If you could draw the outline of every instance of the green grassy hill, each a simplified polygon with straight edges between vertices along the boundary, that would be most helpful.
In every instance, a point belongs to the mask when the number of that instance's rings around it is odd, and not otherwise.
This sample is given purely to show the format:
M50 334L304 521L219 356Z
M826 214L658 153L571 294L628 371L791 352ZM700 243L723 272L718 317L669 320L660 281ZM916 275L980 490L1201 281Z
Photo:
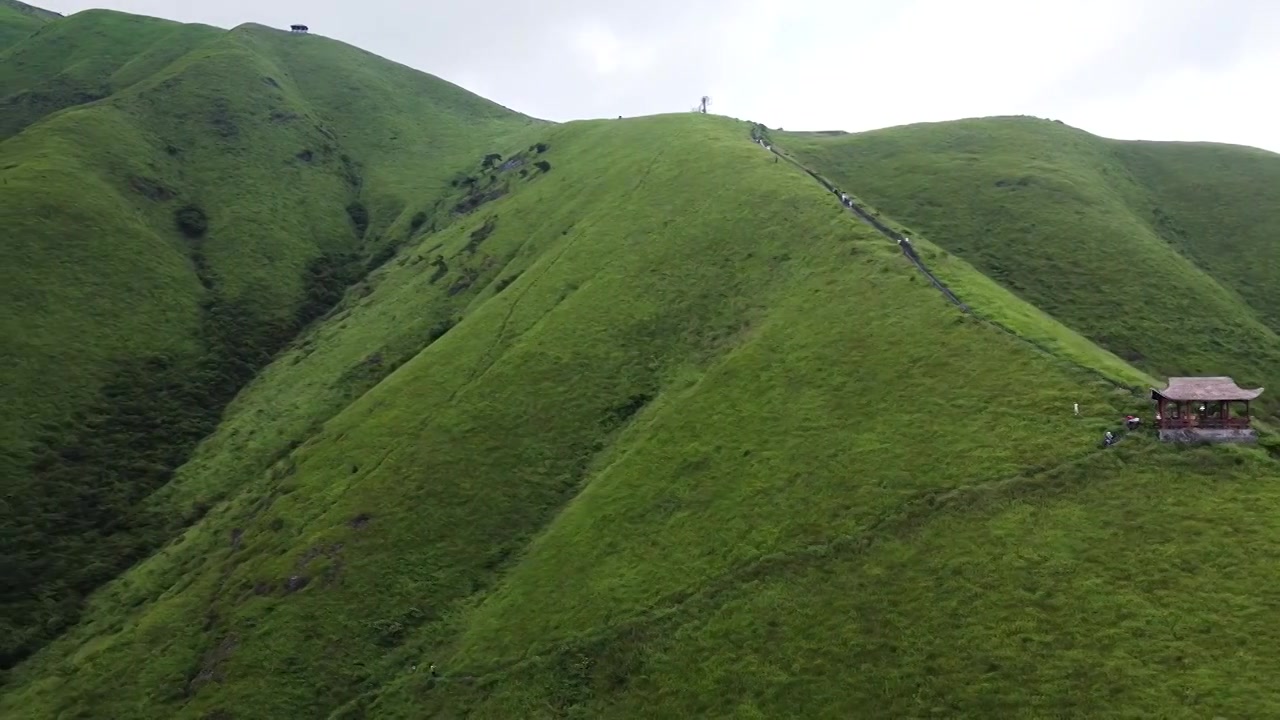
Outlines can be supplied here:
M1271 618L1280 501L1274 437L1254 447L1170 448L1139 432L1104 450L1098 437L1128 411L1147 412L1145 389L1170 362L1162 338L1129 321L1100 326L1131 343L1094 343L1103 314L1082 294L1051 303L1061 259L1099 285L1114 276L1086 242L1039 242L1040 263L1026 261L1017 243L974 231L1004 216L976 201L940 232L912 213L895 215L848 171L857 138L778 137L783 146L920 234L919 254L973 311L951 305L888 240L854 218L807 174L751 143L751 124L691 113L616 121L540 124L434 79L327 40L246 27L216 35L104 99L43 116L1 144L0 220L20 219L26 276L4 276L6 337L21 337L2 385L31 419L92 408L70 435L26 436L30 421L6 426L18 511L0 519L10 659L0 692L0 716L17 718L816 717L1270 717L1280 711L1271 679L1280 669L1280 637ZM1274 330L1261 270L1191 256L1211 249L1190 230L1208 222L1265 250L1265 209L1221 221L1182 156L1135 145L1128 185L1101 196L1088 172L1069 178L1084 194L1064 197L1025 223L1104 228L1096 215L1158 194L1187 245L1160 244L1161 235L1110 238L1126 262L1146 259L1221 305L1222 342L1264 343ZM1270 355L1242 359L1198 343L1196 362L1227 362L1242 382L1276 373ZM1027 165L1019 122L994 121L988 145ZM934 169L909 155L922 189L952 187L946 161ZM1233 163L1219 173L1222 187L1239 187L1271 167L1262 155L1252 170ZM1148 316L1186 301L1155 283ZM100 463L114 473L107 498L87 471Z
M57 87L101 86L100 98L86 104L56 100L59 112L31 115L32 125L0 142L0 215L7 261L0 273L0 305L7 343L0 378L6 412L0 424L0 485L11 498L4 509L4 560L0 658L10 658L74 619L79 596L144 554L158 535L126 509L167 480L198 439L213 429L223 406L303 326L326 311L366 266L385 257L400 237L383 234L386 227L424 211L443 225L449 213L436 212L454 173L534 122L445 83L332 41L249 26L229 32L95 10L53 22L0 57L9 99ZM386 144L397 137L412 149L392 154Z
M39 119L62 109L101 100L155 74L200 44L218 38L223 32L208 26L188 25L151 18L107 11L89 11L53 22L0 54L0 139L8 138Z
M61 17L57 14L25 4L16 0L0 0L0 52L35 33L45 24Z
M1280 215L1280 155L1250 148L1208 144L1109 141L1055 122L1029 118L993 118L923 124L852 135L778 133L775 140L802 162L934 244L961 257L1022 297L1118 355L1157 375L1231 374L1243 385L1280 387L1280 308L1274 288L1280 285L1280 245L1273 230ZM1263 405L1273 412L1280 407L1272 397Z
M1260 604L1253 584L1274 538L1257 528L1245 540L1202 521L1275 502L1257 479L1277 476L1275 463L1257 449L1175 451L1138 439L1102 454L1097 434L1140 400L1123 385L1143 381L1099 350L1056 356L954 310L887 243L841 211L806 175L770 160L747 140L745 124L685 115L566 125L542 135L551 169L449 229L424 235L349 295L341 310L290 348L235 402L221 428L150 506L161 514L204 503L214 508L180 539L96 595L84 622L13 674L4 709L33 717L104 712L114 717L260 712L275 717L417 717L425 711L498 717L688 714L833 715L878 711L1033 714L1068 703L1084 714L1174 695L1188 682L1211 696L1215 680L1242 670L1219 636L1106 639L1079 629L1085 618L1110 624L1212 621L1211 588ZM952 269L1019 333L1068 341L1070 333L951 259ZM1151 688L1149 659L1093 669L1099 657L1133 654L1159 648L1164 680ZM1202 699L1216 708L1271 709L1264 696ZM1141 589L1177 582L1181 605L1152 602ZM1088 671L1113 690L1104 701L1070 680ZM1235 631L1269 647L1270 627L1261 619ZM1230 554L1238 573L1222 576L1204 545ZM1179 495L1179 505L1148 509L1155 491ZM1092 365L1127 374L1118 384L1099 379ZM1021 693L1030 667L1041 695ZM1130 550L1120 558L1097 554L1119 542ZM705 158L695 174L685 164L691 153Z

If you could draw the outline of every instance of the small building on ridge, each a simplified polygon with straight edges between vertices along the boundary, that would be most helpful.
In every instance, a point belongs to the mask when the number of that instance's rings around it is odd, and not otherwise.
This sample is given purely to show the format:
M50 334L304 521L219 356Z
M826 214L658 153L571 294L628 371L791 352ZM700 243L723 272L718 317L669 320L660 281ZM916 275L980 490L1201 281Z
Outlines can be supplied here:
M1262 394L1263 388L1241 389L1232 378L1224 376L1207 377L1171 377L1164 389L1152 389L1152 398L1157 404L1156 426L1161 440L1176 442L1256 442L1257 433L1251 426L1250 403Z

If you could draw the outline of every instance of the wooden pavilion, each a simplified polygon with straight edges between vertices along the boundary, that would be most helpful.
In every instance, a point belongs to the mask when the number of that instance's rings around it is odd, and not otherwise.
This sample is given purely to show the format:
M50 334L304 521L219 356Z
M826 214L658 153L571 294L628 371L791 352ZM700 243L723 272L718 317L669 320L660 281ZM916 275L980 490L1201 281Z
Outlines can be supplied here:
M1207 441L1212 442L1256 442L1256 432L1251 428L1250 403L1261 395L1263 388L1249 390L1241 388L1229 376L1210 377L1171 377L1164 389L1152 389L1152 398L1156 403L1157 412L1155 425L1162 440L1181 442ZM1234 403L1238 409L1236 413L1231 410Z

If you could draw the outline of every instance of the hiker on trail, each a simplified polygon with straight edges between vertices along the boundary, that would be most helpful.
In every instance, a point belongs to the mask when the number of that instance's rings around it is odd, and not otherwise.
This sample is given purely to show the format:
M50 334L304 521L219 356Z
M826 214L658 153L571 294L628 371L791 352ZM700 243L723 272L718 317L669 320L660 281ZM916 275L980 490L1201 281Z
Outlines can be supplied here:
M1137 428L1140 423L1140 419L1136 416L1130 415L1126 417L1125 423L1128 429L1131 431Z
M1074 403L1074 413L1077 417L1079 414L1079 405L1078 403Z
M1104 446L1109 446L1113 444L1115 440L1113 435L1111 431L1106 431L1104 435Z

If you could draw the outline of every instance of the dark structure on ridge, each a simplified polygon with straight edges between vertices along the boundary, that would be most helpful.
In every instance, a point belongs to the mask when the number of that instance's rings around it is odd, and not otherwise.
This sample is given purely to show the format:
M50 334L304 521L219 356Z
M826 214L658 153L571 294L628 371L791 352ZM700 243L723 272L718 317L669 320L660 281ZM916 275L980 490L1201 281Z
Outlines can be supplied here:
M300 34L305 34L309 32L308 26L299 24L295 24L290 26L290 32Z

